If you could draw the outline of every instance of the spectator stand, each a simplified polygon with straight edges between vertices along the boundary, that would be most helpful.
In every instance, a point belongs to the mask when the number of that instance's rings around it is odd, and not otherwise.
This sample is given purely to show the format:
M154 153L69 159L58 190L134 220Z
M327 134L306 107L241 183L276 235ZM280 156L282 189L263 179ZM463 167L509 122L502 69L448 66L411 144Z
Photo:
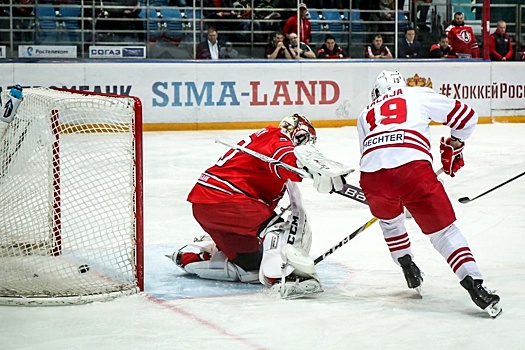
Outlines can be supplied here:
M64 21L59 17L57 17L53 4L39 4L36 8L35 22L36 30L36 43L39 45L59 45L66 33Z

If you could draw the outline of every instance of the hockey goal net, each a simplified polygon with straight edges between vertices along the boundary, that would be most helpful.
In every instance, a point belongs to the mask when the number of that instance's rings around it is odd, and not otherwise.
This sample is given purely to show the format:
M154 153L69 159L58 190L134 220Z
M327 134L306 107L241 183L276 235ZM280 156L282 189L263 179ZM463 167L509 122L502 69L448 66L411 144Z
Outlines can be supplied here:
M0 305L41 305L78 304L109 299L143 290L142 155L142 107L139 98L68 90L56 90L44 88L32 88L23 90L24 98L13 121L0 127L0 161ZM1 96L4 103L9 98L5 90Z

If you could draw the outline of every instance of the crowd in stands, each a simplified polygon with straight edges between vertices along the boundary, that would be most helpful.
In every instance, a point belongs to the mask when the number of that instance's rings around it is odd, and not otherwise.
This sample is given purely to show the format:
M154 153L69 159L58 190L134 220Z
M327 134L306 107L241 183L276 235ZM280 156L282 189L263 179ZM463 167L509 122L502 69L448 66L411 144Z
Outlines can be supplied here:
M409 0L406 7L404 0L391 0L306 0L298 5L295 0L173 0L139 2L135 0L106 0L99 2L80 0L0 0L0 45L15 43L39 44L33 31L44 22L38 6L45 6L52 9L57 28L66 27L72 22L77 22L77 30L85 32L83 40L100 43L145 43L164 39L179 44L184 37L169 37L170 30L180 32L198 30L197 39L202 32L207 37L203 41L195 43L195 59L230 59L240 57L239 50L242 45L265 45L263 57L270 59L311 59L315 58L332 59L357 58L383 59L446 58L481 58L480 48L473 28L465 23L463 13L456 12L448 27L431 28L427 18L432 5L432 0ZM515 47L513 39L506 31L506 21L500 20L490 38L490 59L497 61L513 60ZM400 14L404 16L403 28L400 23L397 51L392 51L396 20ZM76 19L62 17L64 8L76 6L83 9ZM348 19L352 11L359 13L358 19L363 26L362 33L349 28L356 18ZM199 28L192 28L191 17L195 17L195 8L200 8ZM335 20L342 29L334 32L331 25ZM326 18L326 11L332 11L337 17ZM172 18L172 8L177 9L177 19ZM353 50L353 46L361 47L358 54ZM150 33L152 22L154 26L154 34ZM432 36L426 34L433 31Z

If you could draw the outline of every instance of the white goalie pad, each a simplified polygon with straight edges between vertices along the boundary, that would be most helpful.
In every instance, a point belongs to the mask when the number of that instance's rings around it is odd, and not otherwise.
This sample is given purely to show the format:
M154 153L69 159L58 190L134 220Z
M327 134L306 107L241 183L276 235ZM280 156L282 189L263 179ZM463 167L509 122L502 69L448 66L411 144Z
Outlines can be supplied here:
M290 201L290 207L291 213L285 223L283 228L286 234L286 243L287 243L297 248L300 248L308 253L311 249L312 237L312 233L306 211L304 207L300 190L296 183L288 180L286 186Z
M214 242L208 237L205 239L195 240L194 243L186 245L181 248L170 255L165 256L169 258L179 267L182 268L185 272L199 276L199 278L226 281L239 281L249 283L253 283L258 282L258 271L246 271L232 262L230 262L224 253L218 250ZM183 267L177 264L177 255L179 251L186 252L190 252L198 254L204 252L211 254L211 259L207 261L201 261L190 263Z
M312 258L307 255L311 248L312 238L312 234L307 215L302 202L302 198L299 189L295 183L288 181L286 185L290 199L291 212L286 222L280 222L265 229L263 235L264 239L263 246L263 256L259 273L259 278L260 282L267 286L271 285L270 279L280 278L283 274L287 276L293 273L298 276L318 279ZM282 268L284 263L285 267L283 272Z
M349 166L330 159L325 156L312 144L308 144L295 147L293 152L302 166L307 168L309 173L316 172L322 175L331 177L344 176L355 171L356 170Z
M201 278L206 279L225 281L238 281L248 283L253 283L258 281L258 275L257 271L246 271L237 265L229 261L223 252L219 251L212 255L211 260L207 261L202 261L188 264L184 268L185 271L191 274L195 274Z

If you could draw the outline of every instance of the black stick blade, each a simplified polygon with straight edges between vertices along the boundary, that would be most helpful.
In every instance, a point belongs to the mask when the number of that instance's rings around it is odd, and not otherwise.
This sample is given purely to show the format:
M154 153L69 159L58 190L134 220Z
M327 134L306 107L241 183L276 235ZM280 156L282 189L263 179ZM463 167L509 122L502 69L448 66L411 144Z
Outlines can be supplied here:
M463 198L459 198L458 201L463 204L467 203L471 201L472 200L467 197L461 197Z

